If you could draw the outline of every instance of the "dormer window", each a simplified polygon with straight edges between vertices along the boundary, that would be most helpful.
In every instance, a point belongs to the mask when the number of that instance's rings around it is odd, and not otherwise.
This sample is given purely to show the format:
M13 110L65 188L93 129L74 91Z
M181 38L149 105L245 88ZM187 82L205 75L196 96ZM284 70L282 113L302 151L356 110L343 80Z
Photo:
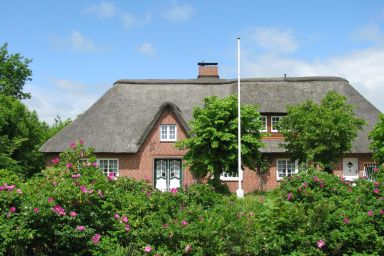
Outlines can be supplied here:
M262 125L260 132L267 132L267 124L268 126L267 120L267 116L260 116L260 118Z
M175 124L171 125L160 125L160 141L176 141L177 137L177 129Z
M284 117L282 116L272 116L271 119L271 128L272 132L278 132L277 125L279 121Z

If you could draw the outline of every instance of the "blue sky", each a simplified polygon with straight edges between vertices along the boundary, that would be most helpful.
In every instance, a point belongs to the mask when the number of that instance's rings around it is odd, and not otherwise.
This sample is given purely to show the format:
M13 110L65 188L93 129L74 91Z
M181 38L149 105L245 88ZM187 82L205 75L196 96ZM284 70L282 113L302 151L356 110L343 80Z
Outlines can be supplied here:
M73 119L89 107L119 79L174 78L197 78L197 61L219 62L220 78L236 78L236 38L241 37L242 76L247 77L279 77L285 74L289 76L340 76L345 78L380 110L384 112L384 1L360 1L354 0L324 1L276 1L241 1L207 0L185 1L169 0L147 1L142 0L104 1L69 0L65 1L24 1L20 0L6 1L0 0L1 7L0 24L0 44L8 42L8 50L32 59L33 80L26 85L25 91L32 93L32 99L25 101L26 105L37 112L42 120L52 123L56 115Z

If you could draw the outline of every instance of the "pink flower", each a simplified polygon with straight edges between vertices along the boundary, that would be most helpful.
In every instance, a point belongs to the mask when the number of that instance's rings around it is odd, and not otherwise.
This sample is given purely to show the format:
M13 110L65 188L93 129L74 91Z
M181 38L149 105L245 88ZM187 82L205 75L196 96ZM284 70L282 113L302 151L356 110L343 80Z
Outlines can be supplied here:
M83 145L84 144L84 140L80 139L79 142L80 145Z
M66 214L64 209L59 205L55 205L52 209L54 212L60 216L65 216Z
M84 231L86 228L83 226L78 226L75 228L79 231Z
M18 194L22 194L23 193L21 189L17 189L16 191Z
M373 193L378 194L379 193L379 189L377 188L376 187L373 191Z
M71 211L70 214L71 217L76 217L77 215L78 214L74 211Z
M127 215L126 217L125 214L122 218L122 222L125 223L129 222L128 221Z
M290 191L287 196L287 200L290 201L292 197L292 193Z
M184 220L181 222L182 226L187 226L188 224L189 223L185 220Z
M85 186L81 185L83 186L80 186L80 190L84 193L86 194L87 193L93 193L93 190L88 190Z
M109 175L107 177L108 180L111 181L115 181L117 179L114 173L113 172L109 173Z
M68 169L72 168L73 164L71 163L67 163L66 165L66 169L67 167Z
M10 206L9 211L12 213L16 212L16 208L15 207L11 207Z
M305 188L307 188L308 184L309 183L305 182L301 185Z
M382 208L380 211L380 214L384 215L384 210Z
M193 245L189 244L185 247L184 252L187 253L188 253L192 251L192 246Z
M53 198L49 197L47 201L49 202L47 203L51 203L55 200Z
M314 182L319 182L319 178L316 176L313 177Z
M130 231L130 225L128 224L125 225L125 230L128 231Z
M79 174L75 174L71 176L73 179L77 179L81 177L81 174L77 173Z
M150 182L151 180L149 176L145 176L144 181L146 182Z
M98 167L97 162L92 162L91 165L93 167L97 167L97 165Z
M70 148L75 149L76 147L76 143L75 142L71 142L69 145Z
M144 248L144 252L148 253L151 252L152 249L150 245L148 245Z
M350 222L350 219L348 218L344 218L343 221L346 225L347 224Z
M317 247L321 249L322 248L325 246L325 241L323 240L318 240L317 243Z
M379 171L379 170L376 166L373 170L375 173Z
M16 186L17 185L12 185L8 186L9 185L5 184L6 186L5 186L8 191L12 191Z
M39 212L39 208L35 207L34 210L35 213L38 213Z
M323 182L320 182L320 187L322 188L326 187L325 186Z
M169 226L166 222L164 225L163 223L163 228L168 228Z
M375 187L378 187L379 186L379 182L376 181L373 183Z
M374 211L370 210L367 212L368 216L373 216L373 212Z
M4 190L4 186L0 186L0 191L3 191Z
M171 188L170 191L170 193L175 194L179 191L178 190L177 188Z
M56 165L57 164L61 161L60 160L57 156L56 158L52 159L51 162Z
M54 187L58 186L58 182L54 181L53 183L52 181L52 184Z
M120 218L119 214L115 213L114 216L115 219L119 219Z
M92 238L92 240L94 244L98 244L100 240L101 236L100 234L95 234Z

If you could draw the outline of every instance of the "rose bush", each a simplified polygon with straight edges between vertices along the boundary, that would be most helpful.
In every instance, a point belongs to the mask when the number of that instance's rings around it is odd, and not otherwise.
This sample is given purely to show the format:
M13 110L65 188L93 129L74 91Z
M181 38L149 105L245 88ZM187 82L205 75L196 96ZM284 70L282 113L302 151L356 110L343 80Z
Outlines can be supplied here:
M105 177L95 163L91 149L85 149L79 140L58 158L53 160L50 167L26 181L20 180L18 176L5 170L0 170L0 255L272 255L344 255L354 254L384 255L384 238L383 170L376 170L374 177L375 181L359 180L354 183L347 182L333 175L313 170L308 170L283 181L278 189L267 194L262 203L257 196L247 196L242 201L233 196L223 196L214 192L209 185L199 185L163 192L153 189L148 180L137 181L126 178Z

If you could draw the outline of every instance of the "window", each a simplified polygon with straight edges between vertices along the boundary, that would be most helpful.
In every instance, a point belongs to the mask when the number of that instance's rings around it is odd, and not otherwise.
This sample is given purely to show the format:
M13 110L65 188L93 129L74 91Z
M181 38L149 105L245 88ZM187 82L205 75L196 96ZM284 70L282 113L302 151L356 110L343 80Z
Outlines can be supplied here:
M262 123L262 129L259 131L263 132L267 132L267 124L268 124L267 120L267 116L260 116L260 119Z
M278 132L277 125L277 123L284 117L282 116L272 116L271 119L272 132Z
M116 159L97 159L97 163L99 167L107 177L110 173L114 173L115 176L119 176L118 169L118 160Z
M369 164L364 164L364 176L367 177L368 180L373 180L372 177L373 172L378 169L378 164L372 163L367 163Z
M230 173L222 172L220 176L220 180L225 181L237 181L239 180L238 175L238 173L228 174Z
M160 141L176 141L177 136L177 132L176 125L160 125Z
M291 160L287 159L278 159L277 162L277 180L281 180L283 178L288 176L288 177L298 173L297 162L297 161L292 162Z

